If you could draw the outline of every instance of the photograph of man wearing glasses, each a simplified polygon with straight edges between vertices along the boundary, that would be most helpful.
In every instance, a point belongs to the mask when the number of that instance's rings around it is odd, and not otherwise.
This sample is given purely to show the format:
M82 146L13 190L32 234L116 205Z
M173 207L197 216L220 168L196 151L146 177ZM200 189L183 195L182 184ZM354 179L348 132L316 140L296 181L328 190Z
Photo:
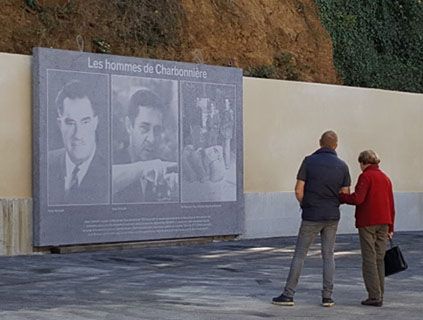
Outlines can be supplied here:
M48 205L70 205L93 204L103 204L109 202L109 173L108 162L99 150L97 138L97 129L99 124L98 103L95 98L99 93L92 81L86 83L80 80L71 80L66 83L56 96L54 109L57 114L57 123L64 147L49 151L48 158Z

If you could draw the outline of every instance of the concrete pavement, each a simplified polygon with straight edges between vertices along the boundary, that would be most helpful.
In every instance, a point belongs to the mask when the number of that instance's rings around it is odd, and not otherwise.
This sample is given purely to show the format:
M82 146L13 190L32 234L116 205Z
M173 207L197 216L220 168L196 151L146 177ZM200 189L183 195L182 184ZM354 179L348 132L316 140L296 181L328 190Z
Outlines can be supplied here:
M0 319L74 320L103 319L119 320L146 319L284 319L423 319L423 232L408 232L395 234L396 243L400 245L409 264L409 270L386 279L385 303L382 308L360 306L360 302L366 295L361 276L361 263L357 235L338 235L336 250L336 276L334 296L337 305L332 308L320 307L321 271L320 244L316 241L307 258L297 291L294 307L275 306L270 303L273 296L279 295L282 281L286 278L295 242L295 237L217 242L202 245L180 246L58 255L41 255L0 258Z

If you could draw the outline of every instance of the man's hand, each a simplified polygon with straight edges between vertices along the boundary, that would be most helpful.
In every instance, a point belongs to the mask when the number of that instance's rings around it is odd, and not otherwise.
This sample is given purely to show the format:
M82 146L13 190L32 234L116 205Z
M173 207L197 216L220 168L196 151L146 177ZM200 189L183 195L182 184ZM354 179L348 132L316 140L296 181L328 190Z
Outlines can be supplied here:
M159 159L154 159L156 160L140 161L139 165L142 171L142 177L149 181L153 182L155 186L159 183L161 183L171 176L169 176L169 172L170 174L176 166L177 169L177 163L173 162L163 161Z
M168 189L169 197L173 198L174 197L175 197L178 190L179 183L178 182L179 180L178 173L173 172L164 175L164 182L166 185Z
M174 182L175 178L172 179L165 175L178 172L177 168L178 164L175 162L169 162L158 159L141 161L125 164L117 164L112 166L113 174L112 172L113 177L112 181L113 185L113 194L119 192L134 182L142 178L151 181L155 186L163 181L167 181L172 182L171 185L175 186Z
M350 194L350 187L342 187L339 192L341 194Z
M394 232L388 232L388 239L391 240L392 240Z

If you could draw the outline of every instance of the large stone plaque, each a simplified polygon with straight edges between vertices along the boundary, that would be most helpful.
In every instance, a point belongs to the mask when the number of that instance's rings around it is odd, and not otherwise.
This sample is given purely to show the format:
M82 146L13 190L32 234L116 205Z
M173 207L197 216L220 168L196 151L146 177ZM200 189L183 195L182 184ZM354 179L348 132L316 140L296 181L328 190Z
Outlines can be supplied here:
M33 153L34 245L41 246L180 238L219 235L233 235L242 233L244 213L243 183L242 86L242 69L223 67L40 48L35 48L33 64Z

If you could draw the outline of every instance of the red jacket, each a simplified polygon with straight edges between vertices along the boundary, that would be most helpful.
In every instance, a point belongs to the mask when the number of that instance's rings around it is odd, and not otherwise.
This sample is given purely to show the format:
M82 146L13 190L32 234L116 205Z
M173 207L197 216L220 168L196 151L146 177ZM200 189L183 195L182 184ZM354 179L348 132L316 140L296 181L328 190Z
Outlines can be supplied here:
M356 205L356 210L355 215L357 228L375 225L388 224L389 226L389 232L393 232L393 228L395 215L394 202L392 184L389 178L379 169L378 165L369 165L360 175L357 182L354 193L350 194L340 194L340 201L347 204Z

